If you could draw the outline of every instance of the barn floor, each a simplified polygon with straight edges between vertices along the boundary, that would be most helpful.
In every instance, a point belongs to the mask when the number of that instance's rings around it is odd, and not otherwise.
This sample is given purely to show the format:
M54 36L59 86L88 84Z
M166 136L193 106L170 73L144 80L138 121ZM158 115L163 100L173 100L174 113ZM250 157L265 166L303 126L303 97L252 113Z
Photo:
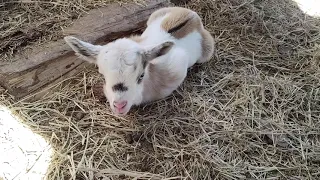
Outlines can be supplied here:
M45 137L52 146L54 151L48 173L48 179L206 179L319 179L320 157L320 19L304 14L292 0L193 0L186 6L198 12L203 19L207 29L213 34L217 43L215 56L210 62L190 69L188 77L180 88L171 96L166 99L135 109L127 116L122 118L114 117L107 105L102 103L94 96L92 87L102 79L95 69L88 69L79 75L55 85L59 90L48 94L37 102L14 101L3 89L1 99L3 104L16 112L33 131Z

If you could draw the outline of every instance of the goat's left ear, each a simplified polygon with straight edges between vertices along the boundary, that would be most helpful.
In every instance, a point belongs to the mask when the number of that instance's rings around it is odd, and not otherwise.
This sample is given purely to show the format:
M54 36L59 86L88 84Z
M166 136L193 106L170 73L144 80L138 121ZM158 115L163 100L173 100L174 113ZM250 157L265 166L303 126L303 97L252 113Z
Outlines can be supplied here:
M80 58L87 61L91 63L96 63L96 59L101 49L101 46L97 45L94 45L80 40L74 37L70 36L67 36L63 38L69 46L73 49Z
M144 53L144 57L146 61L150 61L154 59L163 55L167 54L173 46L175 44L171 41L166 41L168 42L165 42L161 44L146 50Z

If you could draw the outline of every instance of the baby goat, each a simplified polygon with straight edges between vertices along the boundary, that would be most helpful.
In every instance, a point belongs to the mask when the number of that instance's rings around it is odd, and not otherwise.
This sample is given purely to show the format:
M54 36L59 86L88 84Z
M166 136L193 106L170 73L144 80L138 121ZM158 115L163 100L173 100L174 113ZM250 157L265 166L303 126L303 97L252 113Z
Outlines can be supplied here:
M113 112L118 115L123 115L127 114L132 106L161 99L170 95L184 80L187 74L187 69L197 63L203 63L209 61L213 55L214 47L214 42L213 38L208 31L204 29L201 19L197 13L191 10L179 7L169 7L160 9L151 14L147 22L147 27L141 35L118 39L103 46L97 45L93 45L70 36L65 37L65 40L78 56L87 61L97 64L99 71L105 77L104 91Z

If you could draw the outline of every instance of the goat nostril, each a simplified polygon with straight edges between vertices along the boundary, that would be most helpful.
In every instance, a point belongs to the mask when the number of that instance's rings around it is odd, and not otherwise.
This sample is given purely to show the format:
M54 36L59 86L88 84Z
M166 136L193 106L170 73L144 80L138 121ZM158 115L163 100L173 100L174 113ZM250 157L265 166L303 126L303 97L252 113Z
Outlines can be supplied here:
M114 106L117 108L121 109L125 107L127 105L127 101L124 101L120 102L114 102Z

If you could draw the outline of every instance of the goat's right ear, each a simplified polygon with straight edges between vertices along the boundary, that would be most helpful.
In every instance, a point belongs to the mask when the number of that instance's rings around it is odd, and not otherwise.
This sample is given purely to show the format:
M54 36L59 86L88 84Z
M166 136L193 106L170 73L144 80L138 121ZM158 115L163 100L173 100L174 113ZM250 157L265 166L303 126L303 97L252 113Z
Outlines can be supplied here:
M175 43L171 41L167 41L167 42L162 43L151 48L149 48L143 53L146 61L150 61L156 58L166 54L170 51L174 44Z
M77 55L84 60L85 60L91 63L96 63L96 59L101 49L101 46L97 45L94 45L80 40L74 37L70 36L67 36L63 38L69 46L76 52L76 56Z

